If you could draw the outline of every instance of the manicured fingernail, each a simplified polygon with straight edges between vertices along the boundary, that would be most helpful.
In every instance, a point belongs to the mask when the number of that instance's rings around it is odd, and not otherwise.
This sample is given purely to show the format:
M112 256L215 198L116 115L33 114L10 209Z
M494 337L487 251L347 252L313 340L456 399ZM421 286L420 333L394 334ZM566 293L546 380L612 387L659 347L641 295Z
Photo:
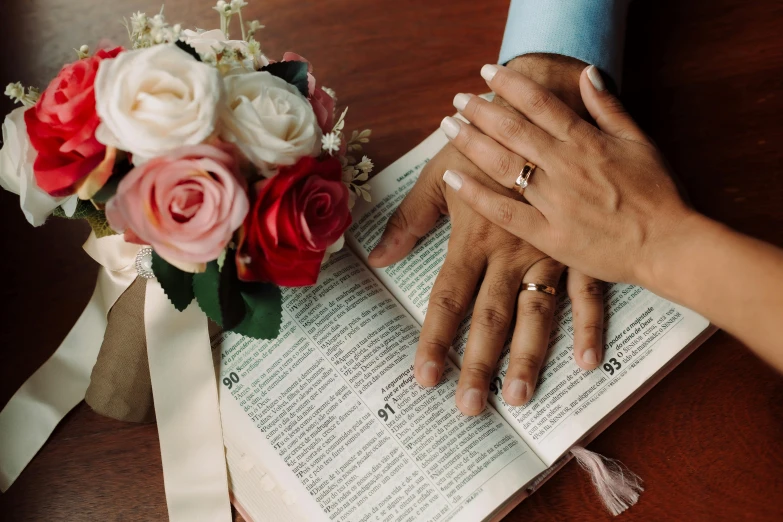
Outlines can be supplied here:
M492 80L499 70L499 66L492 64L487 64L482 67L481 71L481 75L487 82L491 82Z
M460 93L454 97L453 104L456 109L461 112L465 109L467 105L471 98L470 94Z
M458 191L461 187L463 183L462 177L450 170L448 170L443 174L443 179L453 190Z
M587 70L587 75L590 81L596 90L600 92L605 90L605 85L601 75L598 69L594 65L590 65Z
M527 384L523 381L519 379L513 379L508 385L507 391L508 391L509 398L516 402L522 403L526 402L527 398Z
M437 363L429 361L424 363L420 371L423 380L424 380L428 383L432 383L434 384L438 382L440 377L440 369Z
M474 388L466 390L463 394L462 399L463 407L470 411L479 411L483 410L484 406L485 398L481 391Z
M441 124L441 128L449 139L453 139L459 134L460 130L460 125L455 118L448 116L442 120Z
M598 363L597 355L594 349L588 349L583 353L582 358L585 363L592 366Z

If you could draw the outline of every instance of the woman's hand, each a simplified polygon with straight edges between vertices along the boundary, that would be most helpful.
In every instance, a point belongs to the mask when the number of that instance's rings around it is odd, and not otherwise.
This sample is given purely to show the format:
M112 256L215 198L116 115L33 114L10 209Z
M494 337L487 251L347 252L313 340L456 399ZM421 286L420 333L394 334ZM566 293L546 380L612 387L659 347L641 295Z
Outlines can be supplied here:
M656 259L665 255L665 246L695 215L680 198L662 158L653 144L636 125L615 97L606 91L598 70L591 66L582 71L580 87L585 106L600 128L590 125L544 88L512 70L488 64L482 70L482 75L493 90L522 114L516 114L471 95L458 94L454 103L471 125L455 121L461 127L451 142L481 169L505 187L512 188L521 169L528 160L537 166L524 193L529 204L506 197L488 189L456 171L447 171L443 178L466 203L485 217L567 265L603 280L647 284L657 269Z

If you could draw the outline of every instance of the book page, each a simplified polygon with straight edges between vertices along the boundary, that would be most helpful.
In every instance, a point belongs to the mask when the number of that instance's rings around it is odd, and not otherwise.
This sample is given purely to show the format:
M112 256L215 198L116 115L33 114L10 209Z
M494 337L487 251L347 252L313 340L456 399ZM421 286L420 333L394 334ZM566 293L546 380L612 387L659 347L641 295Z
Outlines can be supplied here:
M450 364L442 384L431 390L422 389L412 378L412 364L420 327L350 250L338 252L324 265L317 286L283 290L283 319L279 337L271 341L260 341L225 332L213 341L220 345L222 394L243 410L249 422L231 422L232 415L225 415L224 431L252 430L263 437L310 496L310 500L331 520L362 521L481 520L545 469L545 465L493 408L476 417L464 417L455 406L454 397L459 370Z
M690 310L667 301L642 288L626 285L607 285L605 300L605 355L599 368L590 372L582 371L573 360L573 333L570 301L564 293L558 299L558 307L545 362L542 368L537 389L531 401L525 407L511 407L504 402L500 393L508 362L509 347L507 343L500 360L498 373L489 400L547 465L551 465L575 443L691 342L710 326L708 321ZM349 245L364 259L379 240L387 220L412 187L424 166L449 141L439 129L418 146L373 179L374 204L360 203L355 213L356 217L347 237ZM373 270L384 284L419 323L423 324L430 292L445 257L451 228L448 219L442 218L431 232L420 240L407 258L387 268ZM466 345L470 324L470 314L460 325L451 352L451 359L459 365Z

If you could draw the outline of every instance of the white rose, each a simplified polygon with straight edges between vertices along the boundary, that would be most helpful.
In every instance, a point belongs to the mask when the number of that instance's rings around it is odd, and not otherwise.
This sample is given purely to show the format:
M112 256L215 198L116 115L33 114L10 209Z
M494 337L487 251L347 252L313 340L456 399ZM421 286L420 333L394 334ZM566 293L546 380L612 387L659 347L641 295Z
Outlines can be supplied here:
M243 69L247 71L251 71L255 70L255 61L247 41L241 40L228 40L225 34L219 29L200 32L188 29L181 32L185 42L190 45L195 49L205 62L212 63L216 63L217 59L217 53L226 48L239 52L243 58L237 65L237 69ZM262 54L258 54L257 58L259 65L264 66L269 64L268 59Z
M20 196L20 206L28 222L34 226L42 225L55 208L62 205L68 215L73 215L79 199L75 196L63 198L54 198L37 186L34 175L33 164L37 155L30 142L24 118L25 107L20 107L11 112L6 118L2 126L3 147L0 151L0 187Z
M221 115L221 137L225 140L236 144L248 158L268 175L277 166L293 165L302 156L316 156L320 151L321 132L314 112L309 102L296 88L285 81L265 71L225 77L227 100Z
M136 164L178 147L199 144L208 138L215 129L217 110L223 92L220 74L215 68L200 62L172 44L161 44L150 48L120 53L114 60L102 60L95 81L96 110L102 122L96 132L96 138L103 144L133 153Z

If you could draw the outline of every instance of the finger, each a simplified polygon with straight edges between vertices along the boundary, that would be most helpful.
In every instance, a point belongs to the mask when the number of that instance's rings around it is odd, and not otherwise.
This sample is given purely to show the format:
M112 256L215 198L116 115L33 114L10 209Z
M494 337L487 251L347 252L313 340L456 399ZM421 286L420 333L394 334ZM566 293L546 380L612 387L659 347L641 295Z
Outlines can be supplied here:
M460 323L464 318L472 301L475 289L485 267L485 260L475 254L471 254L471 249L464 249L452 245L455 236L451 236L447 256L431 290L429 301L417 348L414 365L414 374L420 385L427 387L438 385L442 375L445 359L451 346Z
M436 185L429 181L438 177L426 175L426 166L411 191L406 196L387 222L385 229L378 244L370 253L368 257L369 264L374 267L383 267L397 262L405 257L412 249L418 240L431 230L442 213L440 209L445 208L442 193Z
M585 121L553 93L535 81L516 71L499 65L488 64L482 68L481 74L493 91L500 96L539 127L561 141L568 141L574 136L586 130L589 124Z
M502 261L499 255L497 259L489 261L486 273L476 300L471 320L469 335L462 364L459 383L456 394L457 406L465 415L477 415L484 409L491 379L495 374L499 358L506 340L515 308L518 287L522 277L522 270L509 268L509 263Z
M595 369L600 363L603 355L604 295L602 282L570 268L567 280L567 290L571 300L574 334L574 356L578 365L585 370Z
M552 154L552 149L556 142L554 138L521 115L498 105L487 101L477 96L461 93L455 96L454 105L464 117L484 133L491 137L510 150L531 161L538 165L543 165L547 157Z
M522 289L518 294L517 319L512 338L508 366L503 388L503 398L509 405L520 406L529 401L533 394L538 380L538 375L547 352L556 302L555 296L542 292ZM556 288L564 267L550 258L535 263L525 275L522 283L533 283Z
M504 187L515 190L515 183L522 170L527 162L524 158L514 153L479 131L469 124L464 123L453 117L445 117L441 123L441 127L454 146L483 171ZM545 172L541 169L535 169L536 183L532 183L526 188L524 195L527 200L536 205L542 185L546 183Z
M460 199L477 212L489 220L512 234L525 240L540 250L546 251L548 246L548 222L542 213L533 206L499 194L473 180L469 177L448 169L442 177L449 187L455 191Z
M611 94L606 88L600 72L595 66L589 65L582 73L580 80L580 88L583 100L587 109L601 130L617 138L633 141L648 143L649 141L645 134L640 130L617 97Z

